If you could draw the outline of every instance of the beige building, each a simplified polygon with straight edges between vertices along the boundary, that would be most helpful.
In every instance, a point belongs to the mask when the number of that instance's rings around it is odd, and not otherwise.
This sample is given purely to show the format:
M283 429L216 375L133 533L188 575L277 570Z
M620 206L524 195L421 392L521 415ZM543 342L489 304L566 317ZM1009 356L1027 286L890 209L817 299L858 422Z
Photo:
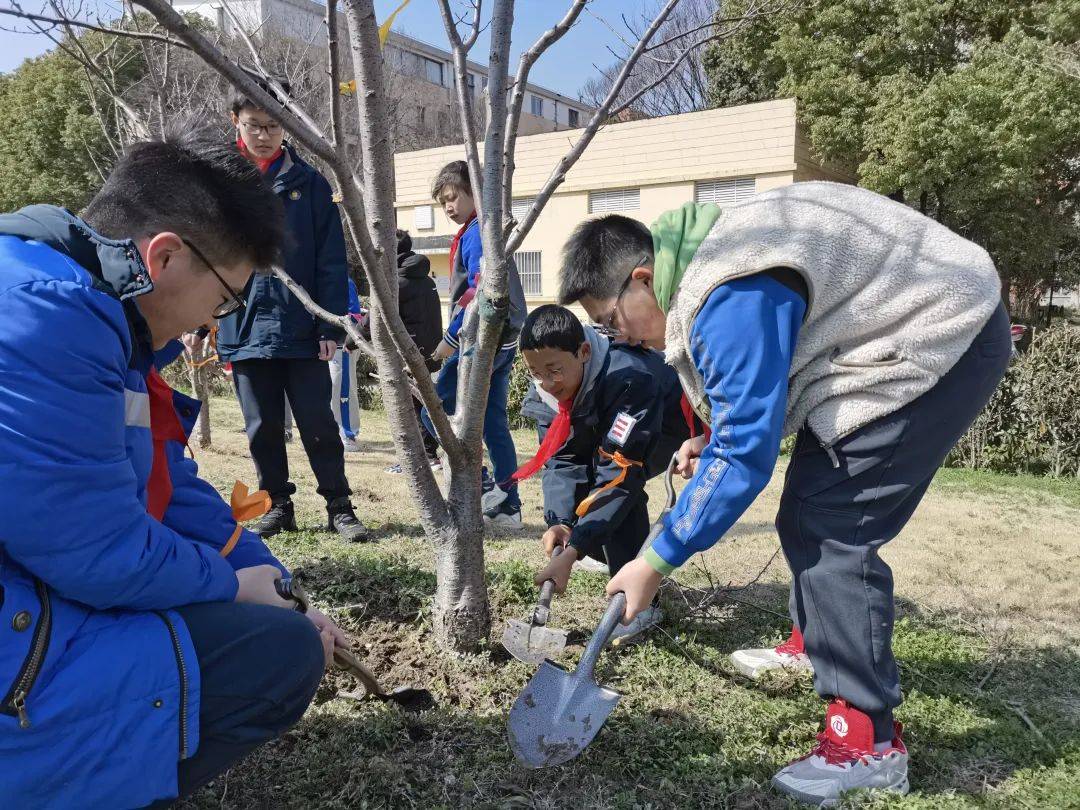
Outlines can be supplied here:
M590 215L617 211L648 223L663 212L692 200L730 206L756 193L795 182L818 179L852 182L854 177L823 166L812 158L796 120L796 103L792 98L609 125L602 129L556 191L515 257L530 306L553 301L557 291L557 271L562 244L574 225ZM456 228L430 198L430 183L440 166L464 156L461 145L398 154L395 158L398 226L411 232L415 249L429 256L441 292L448 290L448 244ZM573 141L575 133L558 132L521 137L517 143L514 183L515 213L520 217Z

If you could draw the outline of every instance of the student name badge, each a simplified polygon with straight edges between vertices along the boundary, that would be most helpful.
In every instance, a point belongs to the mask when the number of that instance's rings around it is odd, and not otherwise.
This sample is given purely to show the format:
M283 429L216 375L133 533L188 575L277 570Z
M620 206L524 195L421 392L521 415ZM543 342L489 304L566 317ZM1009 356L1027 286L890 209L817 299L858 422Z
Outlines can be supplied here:
M635 418L624 412L620 412L616 417L607 435L607 439L621 447L625 445L627 438L637 422Z

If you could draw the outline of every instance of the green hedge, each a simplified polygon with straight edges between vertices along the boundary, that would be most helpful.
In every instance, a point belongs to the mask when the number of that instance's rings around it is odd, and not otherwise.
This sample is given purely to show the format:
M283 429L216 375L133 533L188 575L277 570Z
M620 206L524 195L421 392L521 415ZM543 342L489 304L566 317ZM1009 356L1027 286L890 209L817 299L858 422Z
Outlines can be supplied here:
M1026 473L1059 477L1071 476L1080 477L1080 330L1068 326L1038 330L1029 349L1013 363L991 401L948 458L947 465L1011 473Z

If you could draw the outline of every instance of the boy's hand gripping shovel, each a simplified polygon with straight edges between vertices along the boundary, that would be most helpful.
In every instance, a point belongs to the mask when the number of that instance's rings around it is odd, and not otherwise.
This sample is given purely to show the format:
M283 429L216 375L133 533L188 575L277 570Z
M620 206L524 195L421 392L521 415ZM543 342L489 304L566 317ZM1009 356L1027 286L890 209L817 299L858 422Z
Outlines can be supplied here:
M539 768L562 764L576 757L588 746L622 697L612 689L600 686L594 679L594 669L600 653L625 611L626 596L620 592L613 596L576 669L571 673L549 661L544 661L511 708L508 719L508 738L515 757L528 768ZM677 460L674 456L666 471L667 504L652 528L641 549L646 549L663 528L663 522L675 502L672 474Z
M379 683L374 674L348 649L336 648L334 652L334 662L336 666L347 671L359 680L368 694L381 701L397 703L405 712L418 712L431 708L436 704L429 690L420 688L402 687L386 692ZM274 584L278 595L287 600L295 602L299 611L306 613L310 605L307 595L299 584L290 579L277 579Z
M547 627L554 587L554 580L546 580L542 586L538 603L535 607L529 622L514 619L508 620L502 639L503 646L513 657L525 663L536 665L548 658L554 658L565 649L567 641L567 631ZM556 547L551 555L553 559L562 551L561 547Z

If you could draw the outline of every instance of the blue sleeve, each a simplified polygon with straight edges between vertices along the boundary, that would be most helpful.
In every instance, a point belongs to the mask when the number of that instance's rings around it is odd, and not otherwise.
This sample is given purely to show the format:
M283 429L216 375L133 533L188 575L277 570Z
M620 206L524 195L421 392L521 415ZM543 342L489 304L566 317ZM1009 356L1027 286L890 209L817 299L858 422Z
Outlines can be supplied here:
M0 549L63 596L97 608L162 609L199 602L234 600L238 584L232 568L214 549L186 539L148 515L139 494L139 479L127 450L127 430L142 430L139 406L146 394L126 389L128 330L120 304L98 291L71 282L26 283L0 294L5 323L0 333L0 488Z
M345 243L339 210L333 199L330 185L321 175L317 175L312 185L316 264L315 269L316 290L315 301L323 308L336 315L346 315L349 303L348 274ZM319 339L343 342L345 333L343 329L318 319Z
M219 552L227 545L238 527L230 506L213 486L198 476L198 467L195 461L185 455L183 446L176 442L169 442L167 448L170 475L173 488L172 498L161 522L184 537L209 546ZM273 555L258 535L241 528L240 538L225 558L234 570L265 564L276 565L287 577L289 572Z
M352 314L359 314L361 310L360 300L354 283L351 277L347 279L348 287L348 312Z
M469 288L475 289L480 271L483 248L478 221L474 221L473 225L469 227L461 237L458 247L467 276ZM456 349L459 345L458 336L464 319L465 307L459 307L455 312L445 333L443 339L450 345Z
M694 553L711 548L735 522L768 483L778 455L787 400L788 376L806 304L798 294L769 277L756 276L723 284L712 293L695 319L691 332L691 355L703 378L711 409L711 439L701 456L696 473L681 494L660 535L645 555L655 569L667 575L686 562Z

